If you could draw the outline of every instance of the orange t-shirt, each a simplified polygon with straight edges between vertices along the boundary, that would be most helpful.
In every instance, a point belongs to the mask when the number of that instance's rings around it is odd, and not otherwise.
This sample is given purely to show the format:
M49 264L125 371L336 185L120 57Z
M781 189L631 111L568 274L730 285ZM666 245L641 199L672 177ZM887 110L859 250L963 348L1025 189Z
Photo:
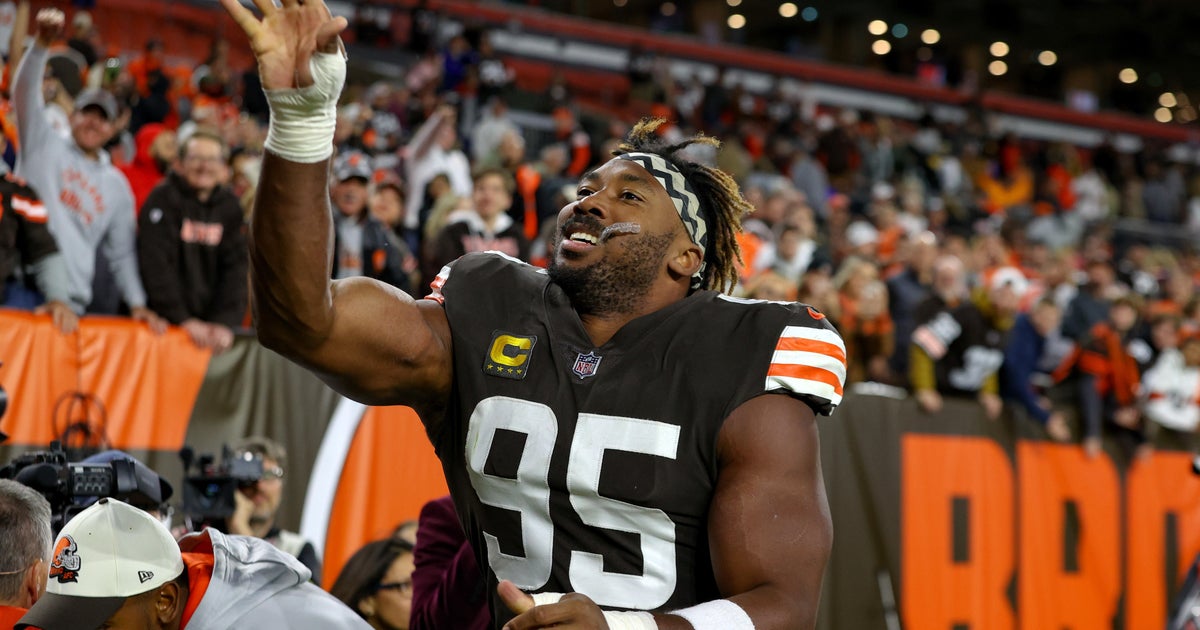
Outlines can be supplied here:
M189 592L181 622L181 628L185 628L202 600L210 583L213 572L214 560L211 550L211 543L209 543L207 552L184 552L182 555L188 575L189 587Z
M0 630L11 630L20 619L27 611L27 609L13 606L0 606Z

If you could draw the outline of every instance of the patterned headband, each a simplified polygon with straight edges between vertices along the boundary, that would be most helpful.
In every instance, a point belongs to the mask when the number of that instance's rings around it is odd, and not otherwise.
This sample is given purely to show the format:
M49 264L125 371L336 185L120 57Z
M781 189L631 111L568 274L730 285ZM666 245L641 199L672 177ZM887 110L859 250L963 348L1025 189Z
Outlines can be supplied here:
M706 265L704 259L707 248L708 235L707 224L701 212L699 201L687 179L679 169L660 155L642 152L633 152L620 155L616 157L637 163L647 170L665 189L672 201L692 242L700 248L702 261L699 268L692 278L691 288L695 289L701 286Z

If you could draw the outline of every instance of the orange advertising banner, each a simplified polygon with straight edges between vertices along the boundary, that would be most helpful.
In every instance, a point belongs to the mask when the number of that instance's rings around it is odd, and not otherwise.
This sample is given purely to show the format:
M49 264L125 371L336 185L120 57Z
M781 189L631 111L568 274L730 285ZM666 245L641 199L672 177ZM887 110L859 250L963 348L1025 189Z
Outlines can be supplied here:
M183 444L190 416L209 363L210 351L198 349L181 329L173 328L158 336L145 326L132 324L128 319L89 316L81 319L79 331L65 336L52 327L49 316L0 308L0 380L10 396L9 408L0 425L12 444L42 447L61 436L73 425L73 436L81 436L83 429L113 445L133 449L177 451Z

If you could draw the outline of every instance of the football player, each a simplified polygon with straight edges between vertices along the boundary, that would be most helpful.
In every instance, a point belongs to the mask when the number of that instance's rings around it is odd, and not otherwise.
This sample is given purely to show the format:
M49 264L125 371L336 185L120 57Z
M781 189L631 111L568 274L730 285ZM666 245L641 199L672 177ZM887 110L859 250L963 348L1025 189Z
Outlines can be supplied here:
M732 630L813 628L833 532L820 470L816 414L829 414L841 400L845 373L845 347L822 314L801 304L730 299L719 292L736 281L736 233L748 206L727 173L686 161L678 151L702 138L666 146L655 132L661 121L642 121L610 161L582 177L576 199L561 210L554 254L548 272L495 253L468 254L443 268L426 300L364 278L329 281L329 215L325 177L345 67L336 36L347 22L330 16L321 0L255 0L260 18L234 0L221 0L250 39L273 112L250 239L256 321L261 342L316 372L338 391L369 404L406 404L417 410L440 458L457 511L492 588L492 612L496 628L687 628Z

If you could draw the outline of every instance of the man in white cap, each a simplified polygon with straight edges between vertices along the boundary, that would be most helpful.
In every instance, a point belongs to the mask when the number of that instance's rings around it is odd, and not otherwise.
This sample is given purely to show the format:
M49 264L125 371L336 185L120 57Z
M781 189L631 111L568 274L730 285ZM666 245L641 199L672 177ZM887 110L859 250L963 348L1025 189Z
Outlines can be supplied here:
M165 527L147 513L114 499L104 498L78 515L64 527L55 544L46 592L16 625L15 629L74 630L136 628L140 629L199 630L238 627L309 629L324 628L370 628L356 613L308 581L309 571L292 558L259 539L225 536L211 529L177 543Z

